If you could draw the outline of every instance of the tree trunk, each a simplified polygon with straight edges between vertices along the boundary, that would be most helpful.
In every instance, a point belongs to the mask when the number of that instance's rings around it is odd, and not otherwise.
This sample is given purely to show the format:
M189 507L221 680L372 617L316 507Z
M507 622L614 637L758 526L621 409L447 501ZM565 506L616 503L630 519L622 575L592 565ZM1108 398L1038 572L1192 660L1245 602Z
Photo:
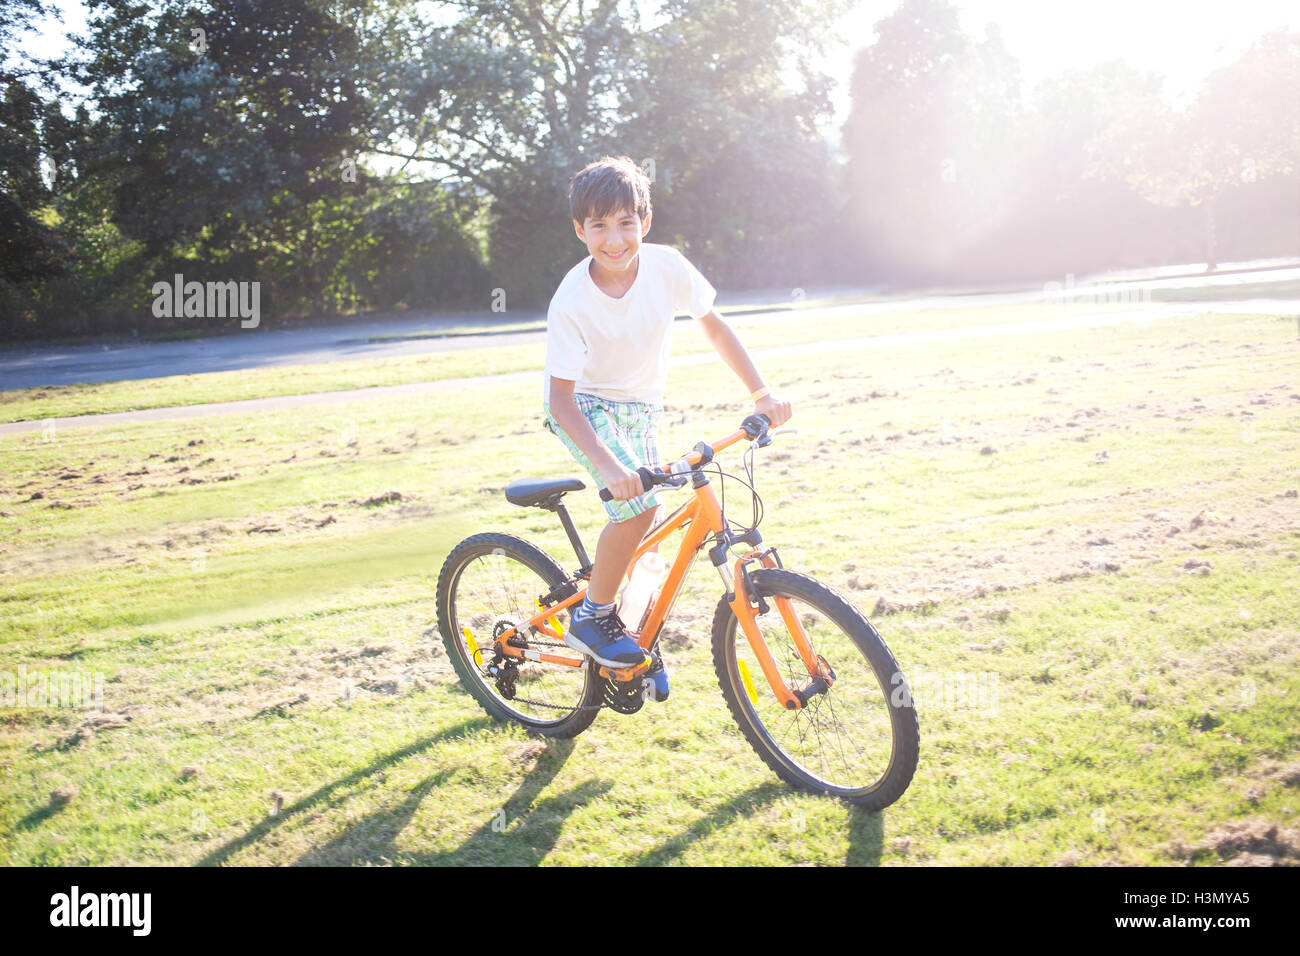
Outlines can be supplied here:
M1207 273L1217 270L1217 247L1216 224L1214 205L1214 201L1212 198L1205 203L1206 215L1206 247Z

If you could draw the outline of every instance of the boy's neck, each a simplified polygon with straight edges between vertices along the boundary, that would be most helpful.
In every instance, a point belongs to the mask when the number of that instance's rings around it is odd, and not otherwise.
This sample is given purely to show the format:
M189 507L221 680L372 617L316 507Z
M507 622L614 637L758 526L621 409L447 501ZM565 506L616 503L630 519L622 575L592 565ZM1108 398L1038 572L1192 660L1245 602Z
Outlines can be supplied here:
M588 267L589 274L600 290L613 298L620 298L627 293L635 282L639 271L639 252L623 273L614 273L600 266L597 260L593 257Z

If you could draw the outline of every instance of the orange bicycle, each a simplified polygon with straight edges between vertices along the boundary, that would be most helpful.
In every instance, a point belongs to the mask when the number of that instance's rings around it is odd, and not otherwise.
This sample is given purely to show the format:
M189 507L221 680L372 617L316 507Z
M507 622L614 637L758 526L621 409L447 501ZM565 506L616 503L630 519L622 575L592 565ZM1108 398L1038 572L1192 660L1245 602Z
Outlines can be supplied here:
M635 552L637 558L678 530L685 531L678 551L635 636L649 656L642 664L621 671L601 666L570 650L562 641L569 611L584 598L592 564L561 498L586 486L578 479L525 479L509 484L504 493L513 504L556 512L580 564L572 574L543 550L513 534L477 533L458 544L445 561L437 585L437 623L452 663L465 687L490 715L547 736L571 737L588 728L601 708L633 714L655 693L647 672L662 666L658 638L694 559L704 550L722 578L724 593L715 613L712 632L713 664L730 711L753 749L781 779L801 789L828 794L876 810L897 801L910 783L918 761L919 728L907 683L891 651L865 616L836 590L783 566L774 546L759 551L762 508L753 480L754 450L772 443L766 416L750 415L736 432L711 445L699 443L691 453L661 468L640 470L644 488L692 486L693 497L648 532ZM727 519L714 489L713 476L725 493L726 478L745 484L753 497L753 524L744 528ZM744 439L750 442L744 458L748 481L722 471L714 455Z

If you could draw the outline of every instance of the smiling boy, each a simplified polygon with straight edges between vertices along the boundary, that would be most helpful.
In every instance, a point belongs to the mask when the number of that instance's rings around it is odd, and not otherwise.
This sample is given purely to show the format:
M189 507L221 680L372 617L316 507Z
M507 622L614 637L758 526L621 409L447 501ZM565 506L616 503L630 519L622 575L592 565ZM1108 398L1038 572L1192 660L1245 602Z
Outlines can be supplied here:
M657 430L667 376L674 314L686 312L699 323L709 342L747 388L756 407L776 428L791 417L791 406L767 388L736 333L713 308L715 289L681 253L669 246L643 242L651 224L650 182L629 157L605 157L587 166L571 179L569 197L574 230L590 254L565 274L548 309L545 400L546 423L601 488L609 488L614 500L604 504L611 520L600 536L585 599L574 612L564 642L608 667L639 665L645 654L614 611L617 589L628 572L634 550L661 515L655 493L644 493L636 468L658 465Z

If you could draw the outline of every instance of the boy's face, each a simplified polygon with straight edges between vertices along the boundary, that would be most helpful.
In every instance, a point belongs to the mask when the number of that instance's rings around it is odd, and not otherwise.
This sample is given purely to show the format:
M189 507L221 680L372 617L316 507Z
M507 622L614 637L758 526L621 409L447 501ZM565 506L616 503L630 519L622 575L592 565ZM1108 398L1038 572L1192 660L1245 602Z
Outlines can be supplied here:
M636 258L642 240L650 228L652 212L643 221L634 211L620 210L601 218L588 217L583 223L574 222L576 234L586 245L594 260L603 268L617 272L625 271Z

